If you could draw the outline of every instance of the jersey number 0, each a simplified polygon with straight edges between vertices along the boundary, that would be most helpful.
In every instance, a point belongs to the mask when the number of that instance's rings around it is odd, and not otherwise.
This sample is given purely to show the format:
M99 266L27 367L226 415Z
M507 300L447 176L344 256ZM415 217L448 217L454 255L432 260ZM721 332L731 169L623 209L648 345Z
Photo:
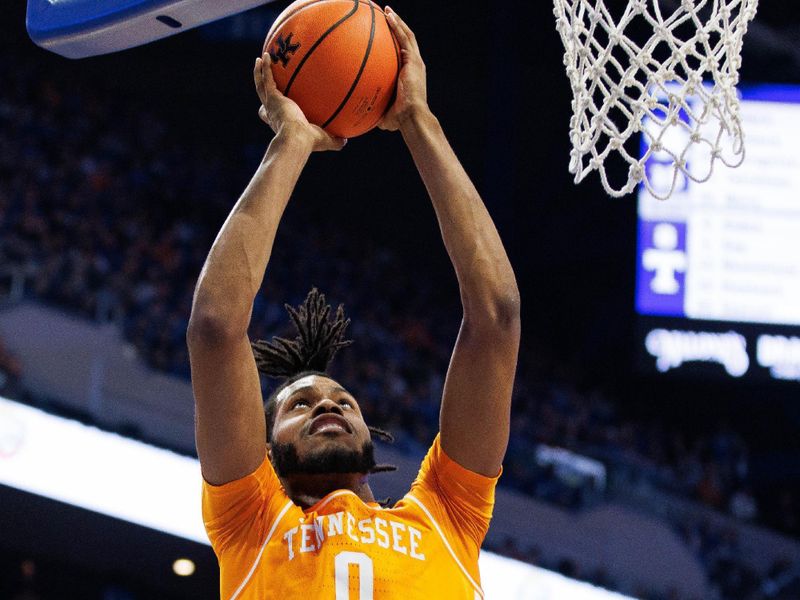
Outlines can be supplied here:
M366 554L358 552L344 551L335 556L335 582L336 600L349 600L349 569L350 565L357 565L359 572L359 593L358 600L373 600L373 562Z

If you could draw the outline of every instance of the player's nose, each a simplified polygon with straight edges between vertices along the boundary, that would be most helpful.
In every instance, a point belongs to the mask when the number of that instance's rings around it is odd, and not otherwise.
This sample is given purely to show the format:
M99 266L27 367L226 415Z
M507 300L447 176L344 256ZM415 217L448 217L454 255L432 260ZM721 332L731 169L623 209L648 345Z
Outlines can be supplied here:
M334 413L339 415L343 415L343 409L335 402L329 398L324 398L316 404L312 413L312 419L322 414L329 412Z

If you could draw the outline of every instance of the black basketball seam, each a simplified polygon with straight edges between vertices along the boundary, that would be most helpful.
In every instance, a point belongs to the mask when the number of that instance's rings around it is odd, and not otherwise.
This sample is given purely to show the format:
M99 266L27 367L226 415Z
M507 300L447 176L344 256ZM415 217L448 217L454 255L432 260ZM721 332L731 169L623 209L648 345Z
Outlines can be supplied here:
M392 40L392 45L395 52L397 69L397 78L399 81L399 77L402 66L401 62L401 58L399 44L396 39L390 27L389 26L390 33ZM398 81L395 81L395 87L386 109L385 108L384 114L395 102L397 98L398 85Z
M271 26L266 37L267 41L271 38L277 30L281 26L290 18L309 7L321 2L334 2L338 0L315 0L302 6L283 16L283 18L279 21L276 20ZM362 4L375 4L368 0L358 0Z
M323 129L329 125L338 115L347 103L352 95L363 73L369 56L371 52L371 48L373 43L375 30L375 7L370 2L371 18L371 30L368 45L361 65L354 81L344 99L330 118L321 125Z
M397 65L397 69L398 77L402 66L401 62L401 58L399 44L396 39L394 34L389 26L390 33L392 40L392 45L395 52Z
M290 78L283 92L284 95L288 96L291 87L297 76L308 59L324 40L330 34L340 25L357 12L361 0L354 0L354 4L352 9L324 32L314 43L308 51L303 57Z

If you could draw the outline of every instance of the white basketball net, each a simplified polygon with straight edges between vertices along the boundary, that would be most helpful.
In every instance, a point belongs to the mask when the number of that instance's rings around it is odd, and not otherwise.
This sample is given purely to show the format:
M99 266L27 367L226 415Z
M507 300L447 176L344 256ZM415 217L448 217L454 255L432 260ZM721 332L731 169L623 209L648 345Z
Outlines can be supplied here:
M572 152L569 169L578 184L593 170L599 171L604 189L615 198L631 192L641 181L652 195L665 200L686 177L701 183L710 177L717 159L729 166L739 166L744 158L744 144L736 90L743 37L756 12L759 0L629 0L616 17L605 5L615 4L614 0L554 0L557 28L565 47L564 62L574 95L571 129ZM621 156L628 165L628 181L615 187L608 179L605 160L611 155ZM624 144L641 131L646 148L641 157ZM646 166L652 157L661 166L656 186ZM664 165L669 165L671 177L664 177Z

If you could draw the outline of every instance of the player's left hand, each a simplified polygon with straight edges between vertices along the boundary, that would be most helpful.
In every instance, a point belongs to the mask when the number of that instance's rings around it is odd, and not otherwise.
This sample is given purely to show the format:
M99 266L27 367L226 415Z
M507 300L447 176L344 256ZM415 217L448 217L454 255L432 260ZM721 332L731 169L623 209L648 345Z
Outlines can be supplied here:
M388 5L385 9L387 21L400 47L401 59L401 66L399 74L395 101L378 124L379 129L394 131L400 128L415 112L428 111L426 84L426 68L421 56L415 34L408 26Z

